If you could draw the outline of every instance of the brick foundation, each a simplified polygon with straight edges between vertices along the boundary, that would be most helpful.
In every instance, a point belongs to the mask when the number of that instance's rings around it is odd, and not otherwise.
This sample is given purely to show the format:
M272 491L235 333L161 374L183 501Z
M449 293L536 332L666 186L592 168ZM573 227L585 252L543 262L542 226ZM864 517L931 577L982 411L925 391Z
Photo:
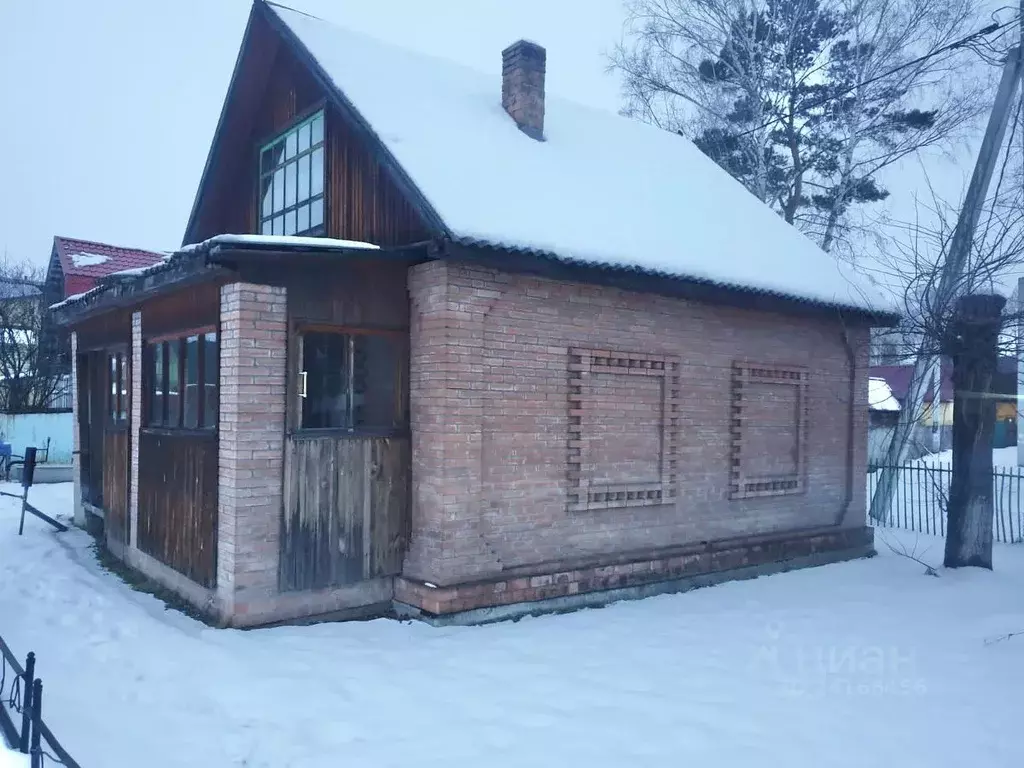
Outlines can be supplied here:
M452 615L491 607L533 603L615 590L615 600L624 597L622 590L664 584L670 588L636 592L636 597L727 580L746 571L750 575L785 570L787 565L798 566L873 555L873 528L861 527L824 530L719 542L656 552L624 554L596 563L571 565L566 562L557 567L490 580L433 588L421 582L399 577L395 585L395 601L420 611L427 618ZM532 607L524 604L519 614L559 609L554 605ZM715 574L719 578L699 580L695 578ZM585 604L597 604L602 601L588 600ZM563 607L576 607L569 602Z

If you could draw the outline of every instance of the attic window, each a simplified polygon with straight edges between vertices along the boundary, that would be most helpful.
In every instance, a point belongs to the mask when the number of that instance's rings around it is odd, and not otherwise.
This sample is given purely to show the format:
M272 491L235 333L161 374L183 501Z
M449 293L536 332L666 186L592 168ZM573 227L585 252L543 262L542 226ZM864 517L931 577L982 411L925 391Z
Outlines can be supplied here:
M260 150L260 172L259 233L273 235L320 235L325 233L324 214L325 160L324 137L324 115L321 111L292 127Z

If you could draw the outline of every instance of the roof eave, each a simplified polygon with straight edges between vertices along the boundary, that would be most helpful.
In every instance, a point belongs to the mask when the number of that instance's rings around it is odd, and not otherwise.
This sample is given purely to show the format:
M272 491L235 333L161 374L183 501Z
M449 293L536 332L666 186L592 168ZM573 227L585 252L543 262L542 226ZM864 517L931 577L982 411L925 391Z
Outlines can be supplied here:
M827 313L837 313L847 320L877 327L891 327L899 323L899 313L879 311L857 306L815 301L785 294L756 290L705 280L654 272L637 267L617 267L568 259L555 253L528 248L509 246L463 237L442 240L434 249L431 256L480 264L500 270L532 274L550 278L583 282L710 303L796 315L821 315Z
M263 243L213 243L178 252L167 262L155 266L149 271L139 276L111 274L98 279L98 291L51 310L56 324L64 326L75 324L93 316L134 304L190 284L235 275L235 270L243 263L270 263L303 259L321 262L340 258L357 259L385 259L414 263L428 259L428 242L378 249L337 247L287 246Z
M136 304L143 300L196 283L203 282L228 274L222 267L209 264L202 253L178 254L176 258L164 263L141 275L135 276L111 274L97 279L97 286L78 299L49 310L55 323L60 326L74 325L95 316Z

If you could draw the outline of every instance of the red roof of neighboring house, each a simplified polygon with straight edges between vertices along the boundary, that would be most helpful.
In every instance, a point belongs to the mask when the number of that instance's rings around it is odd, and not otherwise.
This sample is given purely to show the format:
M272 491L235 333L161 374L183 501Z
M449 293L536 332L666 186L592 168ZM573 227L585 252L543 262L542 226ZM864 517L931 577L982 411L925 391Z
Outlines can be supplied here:
M65 280L65 297L87 291L96 285L96 279L124 270L149 266L164 260L164 254L138 249L122 247L90 241L61 237L54 237L54 246Z

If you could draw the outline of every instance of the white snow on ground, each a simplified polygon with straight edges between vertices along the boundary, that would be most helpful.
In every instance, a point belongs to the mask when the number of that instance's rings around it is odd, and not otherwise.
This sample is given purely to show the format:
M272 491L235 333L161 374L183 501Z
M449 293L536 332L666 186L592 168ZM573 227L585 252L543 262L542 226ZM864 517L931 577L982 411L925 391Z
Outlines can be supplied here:
M1003 448L993 449L993 464L995 469L1004 468L1017 468L1017 449L1015 445ZM916 461L927 466L935 466L939 465L947 467L952 466L953 453L951 449L942 452L926 455Z
M110 260L110 256L102 254L84 253L76 253L70 255L73 265L77 267L97 266L103 264Z
M203 766L521 767L526 766L784 766L788 768L1007 766L1024 765L1024 742L1020 737L1020 693L1024 688L1024 637L992 641L1024 627L1024 546L997 546L995 572L968 569L927 578L921 566L880 546L881 557L577 612L482 627L440 629L385 620L251 631L212 630L129 588L97 566L85 533L56 534L32 518L22 539L16 535L15 501L0 504L0 631L19 655L35 649L44 686L44 717L84 768ZM44 511L68 516L71 486L36 487L30 496ZM941 540L920 536L918 556L940 563Z

